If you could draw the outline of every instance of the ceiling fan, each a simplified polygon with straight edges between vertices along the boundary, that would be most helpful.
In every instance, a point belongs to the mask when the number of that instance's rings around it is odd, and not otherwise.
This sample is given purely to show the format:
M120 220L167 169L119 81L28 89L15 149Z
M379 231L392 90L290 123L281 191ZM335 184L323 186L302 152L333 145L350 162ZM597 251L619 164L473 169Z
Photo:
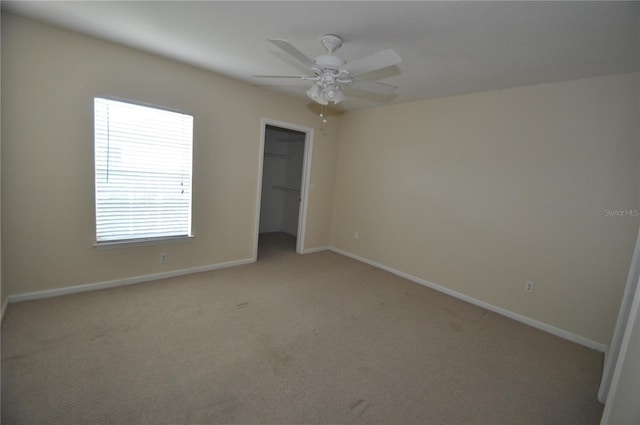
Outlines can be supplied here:
M399 87L357 77L361 75L397 64L403 60L393 49L385 49L366 57L348 62L332 53L341 46L343 41L341 37L331 34L327 34L321 37L321 43L327 53L319 56L312 60L286 40L280 39L269 39L269 41L302 64L310 68L311 75L254 75L258 78L280 78L297 79L313 83L307 93L308 97L321 105L336 104L344 100L346 96L342 90L345 86L385 95L391 94Z

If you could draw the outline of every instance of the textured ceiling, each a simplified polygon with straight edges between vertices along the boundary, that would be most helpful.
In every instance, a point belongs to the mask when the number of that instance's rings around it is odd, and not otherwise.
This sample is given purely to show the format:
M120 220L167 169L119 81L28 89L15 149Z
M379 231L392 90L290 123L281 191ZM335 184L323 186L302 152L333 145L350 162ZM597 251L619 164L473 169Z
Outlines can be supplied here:
M403 59L402 64L363 76L401 87L394 97L378 97L359 92L341 104L344 110L504 88L638 70L640 2L424 2L376 1L325 2L321 1L280 2L262 1L252 2L122 1L45 1L2 1L3 10L36 19L204 68L229 77L255 84L264 83L250 76L257 74L302 74L306 71L266 40L270 38L284 38L312 58L324 52L318 40L325 32L340 35L346 42L335 53L348 61L364 57L384 48L394 48ZM306 100L305 88L298 86L268 87Z

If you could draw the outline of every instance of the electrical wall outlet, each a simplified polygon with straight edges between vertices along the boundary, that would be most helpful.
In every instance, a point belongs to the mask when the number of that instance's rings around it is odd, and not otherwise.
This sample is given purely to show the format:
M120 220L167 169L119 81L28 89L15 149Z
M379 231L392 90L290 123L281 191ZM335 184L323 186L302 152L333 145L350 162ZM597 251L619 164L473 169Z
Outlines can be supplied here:
M525 282L524 291L528 293L532 293L534 289L534 283L530 281L527 281Z
M359 231L358 233L357 231L353 233L353 238L356 240L360 239L359 238Z
M163 253L161 254L160 255L160 263L166 263L168 261L168 257L167 253Z

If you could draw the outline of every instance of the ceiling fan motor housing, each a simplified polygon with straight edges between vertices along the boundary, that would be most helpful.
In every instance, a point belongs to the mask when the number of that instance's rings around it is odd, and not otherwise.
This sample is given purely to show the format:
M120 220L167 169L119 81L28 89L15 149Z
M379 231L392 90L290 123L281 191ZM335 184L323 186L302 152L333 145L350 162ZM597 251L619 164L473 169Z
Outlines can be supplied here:
M326 69L337 70L347 63L345 60L337 56L331 55L320 55L315 58L315 62L318 67L322 69Z

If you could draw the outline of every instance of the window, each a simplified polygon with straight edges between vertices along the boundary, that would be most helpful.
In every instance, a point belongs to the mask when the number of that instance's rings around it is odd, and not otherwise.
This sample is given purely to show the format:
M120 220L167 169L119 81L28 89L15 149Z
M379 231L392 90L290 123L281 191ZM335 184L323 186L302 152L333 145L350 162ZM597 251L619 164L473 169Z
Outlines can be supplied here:
M156 108L96 97L94 103L95 155L96 234L97 246L116 243L139 242L160 239L191 236L193 116Z

